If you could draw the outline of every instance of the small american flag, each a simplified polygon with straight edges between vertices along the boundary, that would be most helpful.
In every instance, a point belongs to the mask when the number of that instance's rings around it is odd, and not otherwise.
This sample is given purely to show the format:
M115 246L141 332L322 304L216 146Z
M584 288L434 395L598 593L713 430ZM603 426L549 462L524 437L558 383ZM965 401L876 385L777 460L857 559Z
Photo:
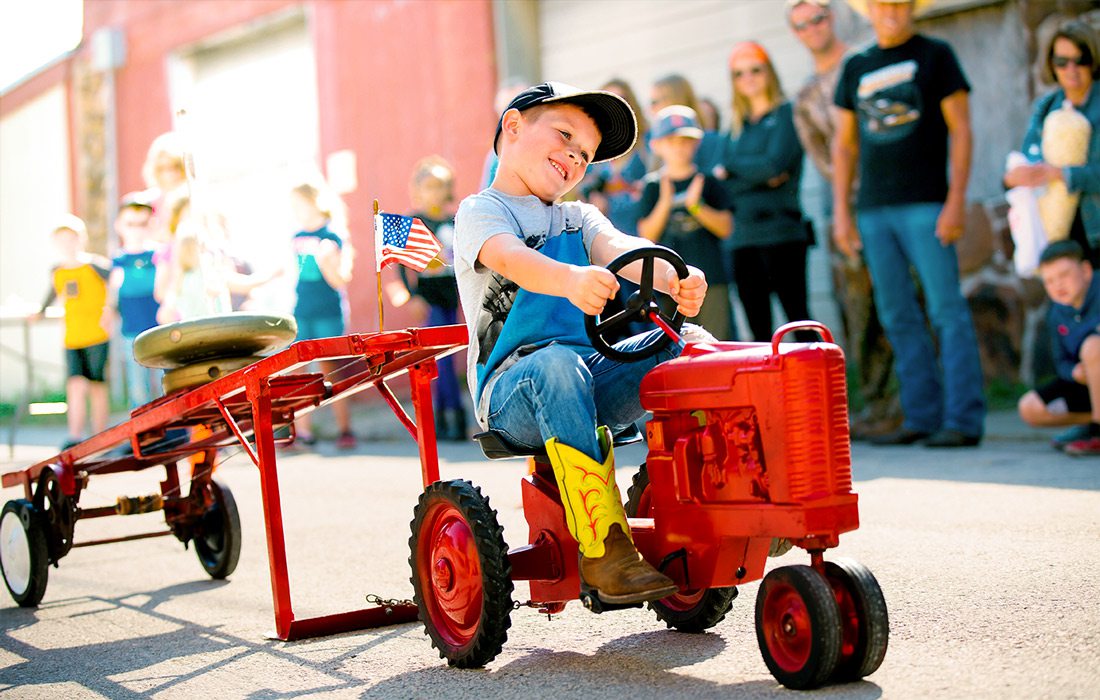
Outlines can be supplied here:
M442 246L433 234L419 218L385 213L376 214L375 226L377 259L376 270L380 272L386 265L397 262L419 271L423 271L427 266L442 250Z

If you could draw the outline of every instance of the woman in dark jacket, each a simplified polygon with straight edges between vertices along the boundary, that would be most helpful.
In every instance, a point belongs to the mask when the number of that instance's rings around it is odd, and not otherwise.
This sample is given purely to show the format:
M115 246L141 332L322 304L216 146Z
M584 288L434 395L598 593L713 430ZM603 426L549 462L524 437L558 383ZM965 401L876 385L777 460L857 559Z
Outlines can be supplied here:
M771 60L765 50L755 42L742 42L733 48L729 62L733 87L733 118L729 137L724 145L721 169L733 204L734 230L727 243L732 250L733 278L754 339L758 341L770 340L774 327L771 308L771 295L776 293L789 321L808 319L806 257L810 240L799 202L799 188L803 151L795 130L791 105L785 100Z

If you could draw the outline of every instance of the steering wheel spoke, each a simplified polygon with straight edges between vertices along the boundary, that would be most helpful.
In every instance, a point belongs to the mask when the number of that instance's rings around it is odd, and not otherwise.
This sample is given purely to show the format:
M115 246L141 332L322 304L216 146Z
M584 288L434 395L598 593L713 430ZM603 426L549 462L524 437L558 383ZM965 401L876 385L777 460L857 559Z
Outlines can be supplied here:
M687 266L679 255L672 250L659 246L646 246L629 251L618 257L607 266L608 270L615 273L636 262L641 261L641 274L638 281L639 289L631 298L627 309L604 319L597 316L586 315L585 320L586 331L595 349L608 358L624 362L633 362L651 357L667 347L675 335L660 336L640 347L627 351L616 349L608 339L611 335L625 335L633 321L651 321L650 313L656 312L673 332L678 332L684 320L683 314L676 312L670 317L662 312L657 302L654 287L655 261L658 257L672 265L681 280L689 275Z

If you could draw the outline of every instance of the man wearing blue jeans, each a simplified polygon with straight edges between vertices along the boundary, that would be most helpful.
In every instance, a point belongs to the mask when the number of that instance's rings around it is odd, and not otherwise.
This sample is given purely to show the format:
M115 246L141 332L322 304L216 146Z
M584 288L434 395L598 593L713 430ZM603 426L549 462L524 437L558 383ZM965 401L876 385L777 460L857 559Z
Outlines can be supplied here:
M982 439L985 410L982 373L970 309L960 290L958 265L954 243L963 233L971 151L968 98L969 85L949 44L914 33L912 0L868 0L867 10L877 43L849 58L842 68L836 92L837 131L832 150L834 166L834 239L840 251L854 258L861 250L872 277L877 310L895 353L904 421L900 430L873 440L876 444L924 444L930 447L975 447ZM850 199L857 162L861 184L854 218ZM914 270L924 293L928 320L919 303ZM939 358L927 329L930 320L941 347Z

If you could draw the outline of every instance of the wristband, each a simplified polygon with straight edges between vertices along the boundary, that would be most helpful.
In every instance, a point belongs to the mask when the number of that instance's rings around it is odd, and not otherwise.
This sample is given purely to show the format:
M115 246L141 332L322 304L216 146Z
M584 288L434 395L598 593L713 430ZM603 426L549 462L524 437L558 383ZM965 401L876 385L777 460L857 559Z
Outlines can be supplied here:
M701 206L699 202L697 202L685 208L691 216L695 216L699 213Z

